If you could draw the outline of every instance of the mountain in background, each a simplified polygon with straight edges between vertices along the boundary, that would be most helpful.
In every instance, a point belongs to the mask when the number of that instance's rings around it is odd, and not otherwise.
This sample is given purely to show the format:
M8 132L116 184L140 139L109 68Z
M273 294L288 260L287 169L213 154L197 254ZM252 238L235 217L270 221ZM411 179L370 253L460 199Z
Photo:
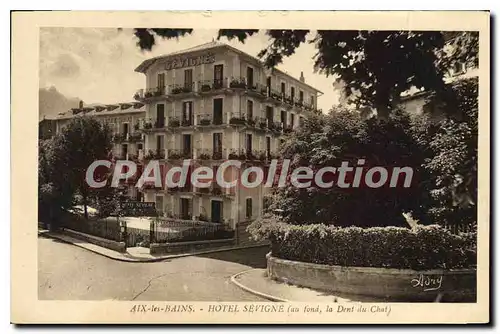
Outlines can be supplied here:
M59 113L68 111L69 109L78 107L80 99L76 97L67 97L58 91L57 88L53 86L49 88L39 88L39 119L48 118L52 118L56 117Z

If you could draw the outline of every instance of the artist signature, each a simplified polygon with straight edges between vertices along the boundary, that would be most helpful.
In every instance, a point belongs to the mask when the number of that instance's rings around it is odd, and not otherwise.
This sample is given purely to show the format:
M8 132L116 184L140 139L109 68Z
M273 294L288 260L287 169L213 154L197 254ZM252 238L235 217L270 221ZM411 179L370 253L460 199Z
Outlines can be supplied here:
M424 292L425 291L431 291L440 289L442 285L443 277L444 276L436 276L438 275L433 276L421 274L418 277L411 280L412 287L422 287Z

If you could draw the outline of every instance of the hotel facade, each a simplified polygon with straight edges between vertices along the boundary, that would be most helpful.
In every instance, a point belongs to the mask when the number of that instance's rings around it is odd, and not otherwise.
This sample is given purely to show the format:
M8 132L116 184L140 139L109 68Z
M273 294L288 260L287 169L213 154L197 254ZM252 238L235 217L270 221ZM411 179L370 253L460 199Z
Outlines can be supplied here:
M114 133L113 156L115 160L124 159L139 162L138 176L150 160L158 160L162 170L181 165L185 159L190 159L191 167L206 166L213 169L215 175L220 165L226 160L239 160L242 165L231 177L242 177L238 173L251 166L260 166L266 172L272 158L278 158L279 147L285 134L296 130L311 113L318 112L317 99L323 93L306 83L302 73L299 79L277 69L268 69L256 58L228 45L217 42L210 42L189 49L143 61L135 70L145 75L145 86L134 95L135 102L102 105L80 106L58 116L56 120L56 132L60 131L74 116L91 115L110 125ZM262 215L272 189L260 185L253 188L244 187L238 183L235 187L222 189L215 181L210 188L198 188L188 183L182 188L155 187L147 182L140 188L135 187L138 177L134 177L122 183L124 191L132 200L155 203L155 207L160 216L174 219L207 221L226 224L242 238L247 225Z
M277 69L267 70L258 59L225 44L212 42L179 52L146 60L137 67L136 71L145 74L145 87L135 94L135 99L146 106L145 117L139 127L144 135L144 149L145 159L159 159L165 167L180 166L184 159L191 159L192 167L205 166L213 169L215 175L222 162L229 160L239 160L243 164L237 173L250 166L260 166L265 170L273 157L277 158L280 143L284 134L297 129L308 115L317 109L317 99L321 92L305 83L303 76L297 79ZM188 183L184 188L159 189L147 186L143 189L145 201L154 202L157 210L167 217L191 220L204 220L226 224L230 227L242 232L248 223L262 215L266 205L267 197L272 190L261 185L254 188L247 188L239 184L231 188L222 188L213 181L211 188L198 188Z

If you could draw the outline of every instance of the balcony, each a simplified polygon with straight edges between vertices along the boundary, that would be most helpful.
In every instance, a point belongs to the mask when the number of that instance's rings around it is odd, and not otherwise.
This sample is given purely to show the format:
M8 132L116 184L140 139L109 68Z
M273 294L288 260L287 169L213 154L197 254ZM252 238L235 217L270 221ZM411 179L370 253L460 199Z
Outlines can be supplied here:
M129 142L134 143L143 141L142 134L140 133L131 133L130 135L129 133L128 140Z
M138 90L134 95L134 99L141 102L151 102L153 101L162 99L167 97L167 91L166 87L152 87L154 88L142 89Z
M226 118L224 113L219 114L221 115L211 114L207 114L197 115L196 118L197 120L196 125L202 127L215 127L226 124Z
M226 158L227 154L227 150L222 148L217 150L209 149L198 149L196 150L197 154L196 153L196 158L200 160L221 160Z
M191 96L195 94L196 90L195 84L196 83L192 82L191 83L177 84L169 85L169 89L170 93L169 95L172 99L177 98L186 98Z
M143 130L147 132L149 132L160 131L165 130L166 126L165 118L151 118L147 120L146 120L143 125Z
M144 160L158 160L165 159L165 150L163 149L157 149L155 150L149 149L145 155L144 156Z
M193 119L182 119L180 123L180 126L183 127L190 127L194 126L194 124Z
M167 153L167 159L169 160L173 160L192 159L193 157L193 153L191 149L183 149L179 150L175 149L169 149Z
M220 92L220 91L228 88L228 80L229 79L225 78L224 79L216 80L203 80L198 82L198 92L201 94L207 94L216 93Z
M231 116L229 122L230 125L239 126L244 126L247 124L245 115L240 113L231 113Z

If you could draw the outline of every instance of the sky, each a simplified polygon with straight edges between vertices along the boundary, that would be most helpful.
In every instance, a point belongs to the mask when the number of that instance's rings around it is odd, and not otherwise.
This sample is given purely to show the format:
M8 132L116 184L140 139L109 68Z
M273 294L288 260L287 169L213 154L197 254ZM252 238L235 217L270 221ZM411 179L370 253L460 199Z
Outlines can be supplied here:
M135 68L145 59L181 50L212 41L217 35L217 30L194 30L192 35L171 40L158 39L151 52L140 50L136 44L136 38L131 29L120 30L111 28L40 28L40 88L54 87L67 97L78 97L87 104L96 103L112 103L132 101L134 93L139 89L145 87L145 74L133 72ZM303 71L306 82L324 93L318 100L318 107L326 111L339 102L339 93L333 86L333 78L313 72L315 49L313 44L304 43L278 67L298 79ZM246 40L244 44L236 40L230 41L221 37L220 42L226 43L251 55L255 56L270 43L267 36L262 31Z

